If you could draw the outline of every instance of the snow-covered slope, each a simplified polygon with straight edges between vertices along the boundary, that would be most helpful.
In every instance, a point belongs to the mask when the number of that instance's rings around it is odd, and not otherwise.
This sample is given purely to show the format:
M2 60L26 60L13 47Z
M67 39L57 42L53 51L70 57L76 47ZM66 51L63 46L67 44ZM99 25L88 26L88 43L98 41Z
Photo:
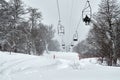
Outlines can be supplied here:
M8 52L0 52L0 80L120 80L120 68L116 67L110 67L98 65L96 59L84 59L80 60L79 61L78 56L76 53L72 53L56 52L51 52L51 54L45 54L42 56L33 56L22 54L14 54L13 52L11 56ZM55 57L55 59L52 58Z

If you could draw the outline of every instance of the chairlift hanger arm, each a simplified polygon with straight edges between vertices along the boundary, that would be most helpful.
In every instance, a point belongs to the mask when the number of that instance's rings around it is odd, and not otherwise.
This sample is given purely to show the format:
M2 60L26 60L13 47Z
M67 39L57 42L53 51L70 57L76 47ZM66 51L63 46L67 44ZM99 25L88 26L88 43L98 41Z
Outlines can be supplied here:
M91 8L91 6L87 6L89 7L84 8L82 12L83 12L88 8L92 9Z
M89 1L87 0L85 7L82 11L82 15L85 11L85 10L89 8L90 9L90 13L92 13L92 9ZM88 7L87 5L88 3Z

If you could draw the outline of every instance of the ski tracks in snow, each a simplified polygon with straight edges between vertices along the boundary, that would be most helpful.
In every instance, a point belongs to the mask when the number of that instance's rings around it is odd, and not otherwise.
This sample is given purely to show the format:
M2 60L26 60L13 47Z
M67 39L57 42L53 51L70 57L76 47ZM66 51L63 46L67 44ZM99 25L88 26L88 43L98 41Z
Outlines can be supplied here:
M4 61L1 63L0 64L0 78L2 78L2 80L9 80L7 79L12 80L12 76L10 75L24 71L26 71L30 69L30 66L22 65L21 66L22 62L24 65L24 61L26 63L28 61L33 59L34 58L30 58L26 59L24 58L21 58L17 59L12 59L8 61ZM31 72L32 72L32 71L31 70ZM34 71L33 70L33 72L34 72ZM29 72L28 71L28 73L29 73Z

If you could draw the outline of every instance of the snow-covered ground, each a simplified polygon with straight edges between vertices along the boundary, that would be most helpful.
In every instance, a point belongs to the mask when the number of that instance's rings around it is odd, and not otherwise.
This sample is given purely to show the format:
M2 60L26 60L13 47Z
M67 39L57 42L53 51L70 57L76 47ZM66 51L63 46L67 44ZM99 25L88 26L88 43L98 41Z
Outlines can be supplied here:
M83 59L79 60L78 55L75 53L71 53L55 52L51 52L51 54L45 54L42 56L34 56L22 54L14 54L13 52L11 56L8 52L0 52L0 80L120 80L120 68L118 67L110 67L104 66L97 64L97 60L95 58L87 59ZM55 54L55 59L53 59L53 57Z

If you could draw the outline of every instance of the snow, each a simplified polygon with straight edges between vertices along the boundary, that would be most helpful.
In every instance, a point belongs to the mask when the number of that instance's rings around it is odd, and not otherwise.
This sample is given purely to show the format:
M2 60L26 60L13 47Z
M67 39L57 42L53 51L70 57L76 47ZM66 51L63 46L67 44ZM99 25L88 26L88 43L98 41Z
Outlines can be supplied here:
M96 58L92 58L84 59L79 60L78 56L76 53L72 53L68 52L69 53L61 52L50 52L50 54L45 54L42 56L36 56L23 54L13 53L11 55L7 52L0 52L0 80L119 80L120 78L119 73L120 75L120 68L118 67L111 67L99 65ZM53 56L55 56L55 59L53 59Z

